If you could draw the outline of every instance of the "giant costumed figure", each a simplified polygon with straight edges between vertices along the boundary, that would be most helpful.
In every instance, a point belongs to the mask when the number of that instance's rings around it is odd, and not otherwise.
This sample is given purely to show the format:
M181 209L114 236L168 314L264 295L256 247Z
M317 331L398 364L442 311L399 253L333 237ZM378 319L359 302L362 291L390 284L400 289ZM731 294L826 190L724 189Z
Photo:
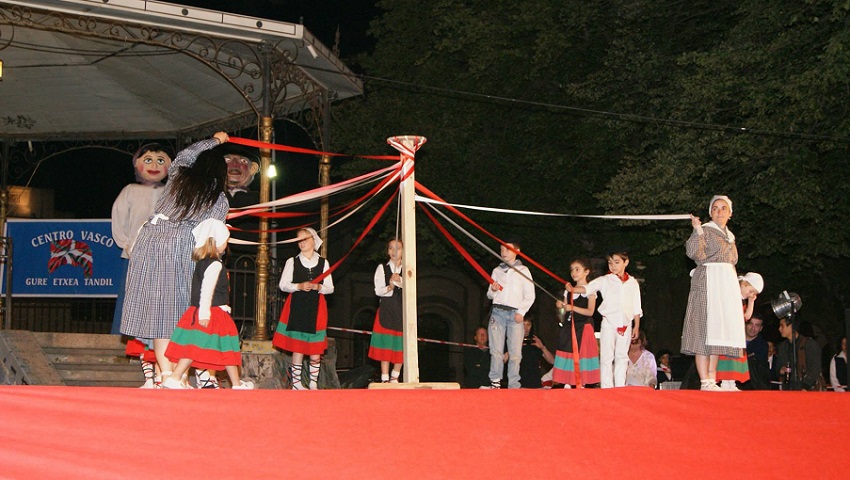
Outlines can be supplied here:
M250 188L253 181L260 167L257 151L236 145L228 144L221 147L227 166L227 198L231 209L254 205L260 202L259 192ZM256 245L243 245L231 243L229 247L230 254L226 259L227 266L233 273L230 277L232 317L241 324L245 320L253 321L255 313L256 278L252 268L246 268L240 257L244 260L246 256L256 255L257 249ZM257 217L246 215L228 220L231 230L231 238L253 242L259 241L259 222Z
M118 277L118 294L111 333L120 335L120 325L124 301L127 270L133 245L140 228L154 213L154 207L163 190L164 182L172 162L172 156L169 148L157 143L150 143L141 146L136 152L132 159L136 182L125 186L114 201L111 214L113 240L122 249L121 258L121 270ZM140 358L145 378L144 387L152 388L154 384L154 372L155 358L151 346L133 338L127 345L126 355Z

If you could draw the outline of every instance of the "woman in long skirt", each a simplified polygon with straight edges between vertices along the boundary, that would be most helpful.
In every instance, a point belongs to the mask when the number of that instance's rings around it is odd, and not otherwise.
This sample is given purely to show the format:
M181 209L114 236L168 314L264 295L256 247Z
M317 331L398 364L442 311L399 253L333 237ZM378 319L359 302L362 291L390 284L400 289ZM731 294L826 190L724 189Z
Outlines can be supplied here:
M691 216L693 231L686 243L686 254L698 264L693 273L682 337L681 353L695 356L696 367L701 383L701 390L720 391L716 383L716 373L719 354L737 358L746 346L743 316L740 300L740 290L735 266L738 259L735 237L726 225L732 214L732 202L727 196L716 196L711 199L709 206L711 220L703 225L698 217Z

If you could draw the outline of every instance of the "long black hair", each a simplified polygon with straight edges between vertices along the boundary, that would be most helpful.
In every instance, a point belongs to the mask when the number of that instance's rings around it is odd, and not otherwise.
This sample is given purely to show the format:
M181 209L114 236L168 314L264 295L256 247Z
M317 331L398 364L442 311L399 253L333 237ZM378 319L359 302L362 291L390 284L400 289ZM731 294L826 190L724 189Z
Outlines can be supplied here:
M193 215L205 209L211 208L217 201L221 193L226 192L227 167L220 148L216 147L199 154L198 158L192 166L181 167L180 174L172 177L169 181L173 183L173 195L175 195L178 208L177 221Z

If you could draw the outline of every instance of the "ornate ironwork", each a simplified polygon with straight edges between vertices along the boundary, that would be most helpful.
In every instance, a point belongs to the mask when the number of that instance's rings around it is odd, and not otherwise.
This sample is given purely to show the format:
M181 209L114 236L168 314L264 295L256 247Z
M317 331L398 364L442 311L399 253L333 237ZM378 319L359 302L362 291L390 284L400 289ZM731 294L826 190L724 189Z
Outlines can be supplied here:
M316 105L315 97L319 89L305 72L296 65L301 41L289 38L251 42L190 33L155 26L113 21L92 16L59 12L51 12L17 6L0 7L0 51L14 44L15 27L63 33L71 36L97 38L121 42L128 45L146 45L170 50L193 58L215 71L239 93L256 116L261 116L264 96L262 85L262 55L269 54L271 65L268 98L272 106L271 115L279 117L286 116L305 107L312 107ZM116 51L115 56L140 55L128 49ZM211 125L204 125L196 135L211 133ZM229 119L243 123L240 128L245 128L246 114L241 114L238 119ZM257 118L251 118L249 124L255 124Z

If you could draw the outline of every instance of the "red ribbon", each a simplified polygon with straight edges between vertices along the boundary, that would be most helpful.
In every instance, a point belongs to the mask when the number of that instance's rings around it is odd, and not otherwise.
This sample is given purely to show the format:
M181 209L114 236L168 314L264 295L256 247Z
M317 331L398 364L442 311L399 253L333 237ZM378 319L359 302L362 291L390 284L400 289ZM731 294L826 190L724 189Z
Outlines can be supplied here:
M575 323L574 298L575 294L570 291L571 322L572 348L572 354L574 366L574 374L577 388L582 388L582 385L580 376L580 362L579 347L577 339L577 333L575 327Z
M488 284L492 284L494 281L490 275L482 268L460 244L439 222L427 208L420 204L420 206L425 213L442 233L462 256L470 263L481 276L487 280Z
M336 157L354 157L366 159L400 161L400 155L359 155L345 154L326 152L303 148L277 144L268 143L254 140L236 137L229 137L229 142L240 145L265 149L305 154L320 155L324 155Z
M371 220L364 230L354 243L349 251L326 271L316 277L311 283L319 283L326 277L332 273L352 252L359 244L362 240L371 230L380 218L385 212L387 208L397 195L393 194Z
M417 190L429 197L433 199L446 204L445 207L459 216L485 234L515 252L519 256L538 268L545 273L559 282L564 285L568 282L558 276L544 267L543 266L520 251L515 250L501 240L473 221L464 214L452 206L447 204L447 202L423 186L418 181L415 184Z

